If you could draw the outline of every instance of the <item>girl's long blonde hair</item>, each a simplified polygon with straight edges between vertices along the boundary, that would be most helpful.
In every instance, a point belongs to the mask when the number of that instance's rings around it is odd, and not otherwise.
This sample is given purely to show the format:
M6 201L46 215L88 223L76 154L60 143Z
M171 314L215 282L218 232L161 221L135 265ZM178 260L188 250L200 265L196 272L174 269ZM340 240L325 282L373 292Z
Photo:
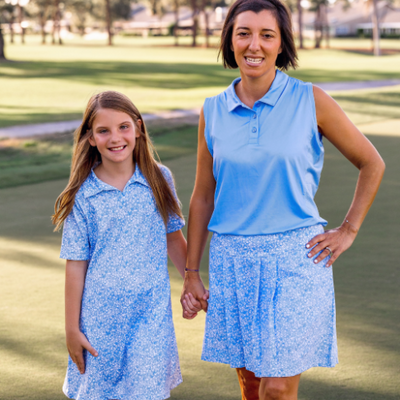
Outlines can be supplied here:
M74 144L70 178L67 186L57 199L55 205L55 212L51 219L55 226L55 231L59 230L62 224L73 208L76 193L89 175L94 164L101 161L101 156L96 147L91 146L88 139L92 136L92 125L99 109L111 109L123 112L129 115L135 123L136 129L140 130L140 135L136 140L136 144L133 153L133 159L151 187L157 207L166 225L170 215L176 215L183 218L179 204L154 157L155 151L141 115L129 98L120 93L112 91L106 91L93 96L89 101L81 124L74 134ZM142 120L141 125L136 121Z

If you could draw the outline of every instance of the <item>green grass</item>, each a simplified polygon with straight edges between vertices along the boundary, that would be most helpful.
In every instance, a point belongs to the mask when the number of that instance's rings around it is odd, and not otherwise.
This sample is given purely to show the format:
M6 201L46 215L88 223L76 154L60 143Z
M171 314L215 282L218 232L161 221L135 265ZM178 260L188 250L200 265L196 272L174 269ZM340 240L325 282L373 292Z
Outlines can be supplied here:
M387 163L387 169L381 189L353 247L337 261L334 267L337 306L340 365L333 369L313 369L303 374L299 400L397 400L400 396L400 383L398 379L398 368L400 361L400 323L398 289L400 284L398 265L400 255L398 240L400 232L398 200L400 196L400 185L398 175L400 137L369 136ZM0 291L2 300L0 306L0 399L53 400L64 399L61 389L66 367L67 355L64 343L63 316L63 299L64 263L58 257L61 236L52 232L50 217L55 199L67 183L65 179L0 190ZM205 399L239 400L240 396L235 374L229 367L200 361L204 315L192 321L183 320L180 316L179 295L182 281L171 267L173 312L181 361L184 383L172 392L172 400ZM329 226L333 227L341 222L350 203L356 179L357 172L330 144L326 142L326 160L320 188L317 195L317 202L322 216L329 220ZM186 216L195 173L195 153L165 162L175 174L178 190ZM207 255L202 262L203 277L207 281Z
M31 139L27 140L0 141L0 189L3 188L23 185L68 177L70 172L73 137L72 133L67 134L56 135L36 140ZM197 143L197 126L181 126L165 129L150 129L155 142L157 153L163 161L196 152Z
M171 47L171 38L117 38L115 47L104 46L100 43L86 42L78 39L68 42L63 46L41 46L37 37L29 37L26 45L16 44L7 46L7 56L14 62L0 63L0 127L22 124L66 120L80 118L90 96L100 91L111 89L122 91L130 97L142 112L151 112L168 109L201 107L205 97L214 95L225 89L238 74L238 70L224 70L217 60L217 49L181 47L177 48ZM289 72L293 77L312 82L393 79L398 78L400 54L377 58L369 55L358 54L339 50L305 50L299 52L300 62L300 69Z
M72 134L50 136L50 137L38 140L33 139L23 140L0 141L0 188L10 187L56 179L65 178L69 176L71 154L72 150ZM384 134L388 131L398 132L400 125L400 91L398 86L390 88L338 93L334 97L344 109L353 122L363 131L369 133ZM160 121L157 126L152 127L151 122L149 130L161 160L167 160L195 152L197 144L197 126L177 126L173 124L164 128L160 128ZM393 127L389 126L393 122Z

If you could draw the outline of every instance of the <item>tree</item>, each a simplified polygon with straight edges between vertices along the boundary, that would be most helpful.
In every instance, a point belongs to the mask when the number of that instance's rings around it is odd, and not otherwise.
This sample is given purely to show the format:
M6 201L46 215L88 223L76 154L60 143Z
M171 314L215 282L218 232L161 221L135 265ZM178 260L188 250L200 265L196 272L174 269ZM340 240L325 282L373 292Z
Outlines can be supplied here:
M310 11L314 11L315 13L314 27L315 33L315 48L320 48L322 40L324 36L327 42L327 45L329 45L329 32L328 19L327 14L328 0L311 0L311 4Z
M201 10L203 14L204 18L205 26L205 34L206 46L208 49L209 45L209 38L210 34L209 21L209 13L208 8L214 8L214 1L212 0L202 0L201 6Z
M58 39L58 44L61 45L63 44L60 32L61 28L61 7L60 0L54 0L53 5L53 12L52 17L53 21L52 36L52 44L56 44L57 40L56 35Z
M93 14L94 3L90 0L70 0L67 5L68 10L72 12L75 21L76 21L75 25L79 32L82 37L85 34L86 24L88 18L90 14Z
M2 31L1 22L1 18L0 20L0 61L2 61L6 60L5 52L5 48L4 37Z
M37 18L40 26L42 39L42 44L46 44L46 33L45 29L46 23L50 16L53 4L53 0L33 0L31 4L30 10L32 15Z
M110 0L105 0L105 4L106 20L106 27L108 35L108 45L112 45L113 32L112 29L112 22L111 7Z
M380 56L380 33L379 20L378 1L379 0L369 0L368 2L371 8L372 5L371 17L373 26L373 41L374 55L376 56Z
M179 15L180 1L178 0L174 0L174 9L175 21L173 29L174 41L174 45L177 46L179 45L178 36L179 38L178 30L179 32Z
M197 45L197 41L198 21L198 7L197 0L191 0L190 2L192 10L192 19L193 23L192 24L192 47L196 47Z
M11 0L6 0L4 6L2 7L3 9L3 20L9 24L10 38L10 43L14 43L14 32L13 25L15 21L15 4L11 4Z
M299 48L302 49L304 48L303 39L303 30L302 15L302 11L301 0L297 0L297 5L298 19L298 23L299 41Z
M4 1L2 0L0 0L0 61L4 61L6 60L5 51L5 45L4 36L2 30L2 26L3 16L5 9L6 5Z

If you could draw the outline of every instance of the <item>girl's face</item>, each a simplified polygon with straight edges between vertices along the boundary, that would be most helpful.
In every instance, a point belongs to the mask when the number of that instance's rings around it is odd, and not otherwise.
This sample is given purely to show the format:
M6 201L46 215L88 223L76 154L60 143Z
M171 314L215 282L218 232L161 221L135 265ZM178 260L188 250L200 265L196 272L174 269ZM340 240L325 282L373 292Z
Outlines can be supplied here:
M124 163L133 164L133 159L132 154L136 144L136 138L140 137L140 132L131 117L127 114L123 112L111 109L100 109L95 117L92 128L93 134L89 139L89 143L93 146L97 148L102 157L102 164L113 163ZM141 125L141 120L138 120L138 124Z
M263 10L258 13L251 11L246 11L237 15L233 28L232 35L232 49L238 66L242 74L250 78L258 78L272 72L275 73L275 64L278 54L281 53L281 36L279 27L276 19L271 11L267 10Z

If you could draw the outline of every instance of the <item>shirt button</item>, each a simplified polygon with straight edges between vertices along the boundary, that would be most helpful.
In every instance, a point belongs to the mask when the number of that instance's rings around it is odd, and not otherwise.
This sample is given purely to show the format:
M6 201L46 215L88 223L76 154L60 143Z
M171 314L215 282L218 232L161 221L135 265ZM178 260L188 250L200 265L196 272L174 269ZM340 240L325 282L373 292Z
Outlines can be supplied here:
M255 113L253 116L253 119L256 119L257 117L257 115Z
M258 132L257 131L257 130L254 126L252 129L253 134L254 133Z

